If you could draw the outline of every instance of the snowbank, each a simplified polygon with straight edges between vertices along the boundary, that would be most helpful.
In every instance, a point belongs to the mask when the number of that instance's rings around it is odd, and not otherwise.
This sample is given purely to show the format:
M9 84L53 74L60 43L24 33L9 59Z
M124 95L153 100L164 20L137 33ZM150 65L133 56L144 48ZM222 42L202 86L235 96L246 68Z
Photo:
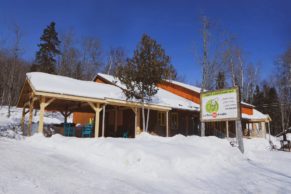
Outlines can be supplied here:
M60 135L55 135L50 138L46 138L38 134L21 141L0 138L0 187L4 193L158 193L247 193L290 193L291 171L289 167L291 160L291 155L283 152L272 152L265 148L265 139L245 140L246 150L246 155L242 155L236 147L232 147L227 140L214 137L199 137L195 136L187 137L180 135L169 138L164 138L143 133L135 139L113 138L84 138L64 137Z
M43 138L41 135L35 135L25 141L37 146L49 146L65 154L74 155L96 164L103 165L111 169L122 172L126 171L135 176L145 176L148 178L160 178L169 172L167 171L171 169L179 174L188 175L195 173L199 173L201 177L211 174L217 174L222 166L227 168L228 155L234 155L231 159L232 162L238 161L242 159L242 155L240 154L238 149L230 146L228 141L213 137L207 137L203 138L195 136L187 137L180 135L170 138L166 138L154 136L143 133L135 139L125 139L107 138L95 139L65 138L59 135L55 135L50 139Z

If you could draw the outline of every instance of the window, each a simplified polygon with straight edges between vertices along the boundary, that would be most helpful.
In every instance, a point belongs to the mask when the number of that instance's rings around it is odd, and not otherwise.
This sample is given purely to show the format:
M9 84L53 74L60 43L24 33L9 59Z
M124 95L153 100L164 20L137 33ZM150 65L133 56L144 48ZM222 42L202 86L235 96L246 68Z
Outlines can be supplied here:
M158 112L158 122L160 126L165 126L166 124L166 113L164 112Z
M178 113L171 113L171 128L174 129L178 129Z

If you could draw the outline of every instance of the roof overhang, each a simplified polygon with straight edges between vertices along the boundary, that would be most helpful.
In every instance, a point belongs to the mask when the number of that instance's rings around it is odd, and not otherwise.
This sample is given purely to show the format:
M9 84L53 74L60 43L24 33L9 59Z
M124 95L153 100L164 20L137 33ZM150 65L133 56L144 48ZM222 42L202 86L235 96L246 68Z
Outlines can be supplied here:
M172 109L171 107L146 103L143 105L139 102L130 101L124 100L120 100L108 98L101 99L97 98L92 98L73 95L64 94L45 91L39 91L35 89L33 85L27 77L23 86L18 100L17 107L21 108L26 106L30 104L29 103L31 96L35 96L38 101L40 96L43 96L49 98L54 98L58 100L61 105L62 101L64 105L66 101L75 102L89 102L96 103L113 105L120 106L133 107L137 107L141 108L143 106L147 109L162 111L168 111ZM35 108L39 108L39 106L35 106ZM62 106L58 108L62 109ZM55 108L57 107L53 108L51 109L57 109Z

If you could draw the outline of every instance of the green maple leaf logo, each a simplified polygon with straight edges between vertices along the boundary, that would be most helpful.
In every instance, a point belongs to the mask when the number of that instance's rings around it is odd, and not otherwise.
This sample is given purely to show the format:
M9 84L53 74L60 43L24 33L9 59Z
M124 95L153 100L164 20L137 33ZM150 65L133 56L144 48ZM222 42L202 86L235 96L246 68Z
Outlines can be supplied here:
M219 106L219 104L217 100L213 99L209 100L208 100L206 104L206 111L209 113L218 112Z

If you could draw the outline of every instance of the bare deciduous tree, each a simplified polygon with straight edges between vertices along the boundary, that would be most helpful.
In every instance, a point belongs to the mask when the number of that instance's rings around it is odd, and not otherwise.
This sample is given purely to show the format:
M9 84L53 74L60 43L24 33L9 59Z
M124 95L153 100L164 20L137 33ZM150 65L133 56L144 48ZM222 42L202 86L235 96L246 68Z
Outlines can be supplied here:
M19 93L25 78L25 74L28 70L28 66L26 62L20 58L23 49L20 48L20 44L22 36L21 30L19 26L15 24L12 29L13 35L12 46L7 48L0 48L0 64L1 68L0 77L0 82L1 102L1 106L8 105L8 112L7 116L10 117L10 110L11 106L15 105L17 101Z
M80 56L80 52L77 48L77 47L74 35L72 31L69 31L61 36L62 41L61 48L61 55L58 64L58 74L75 78L79 78L81 79L83 78L82 73L80 69L80 60L81 62Z
M281 116L282 130L286 129L290 127L291 117L291 47L289 47L285 53L281 56L277 62L277 83L279 98L280 104Z
M102 49L100 41L98 39L90 37L87 37L83 39L82 44L82 49L81 47L82 54L82 58L81 63L84 68L85 72L85 79L89 79L90 80L94 77L97 72L101 70L102 66Z
M119 47L120 48L111 48L108 55L107 63L105 67L105 73L109 74L110 75L115 75L116 73L116 68L118 67L126 64L126 54L123 48Z

